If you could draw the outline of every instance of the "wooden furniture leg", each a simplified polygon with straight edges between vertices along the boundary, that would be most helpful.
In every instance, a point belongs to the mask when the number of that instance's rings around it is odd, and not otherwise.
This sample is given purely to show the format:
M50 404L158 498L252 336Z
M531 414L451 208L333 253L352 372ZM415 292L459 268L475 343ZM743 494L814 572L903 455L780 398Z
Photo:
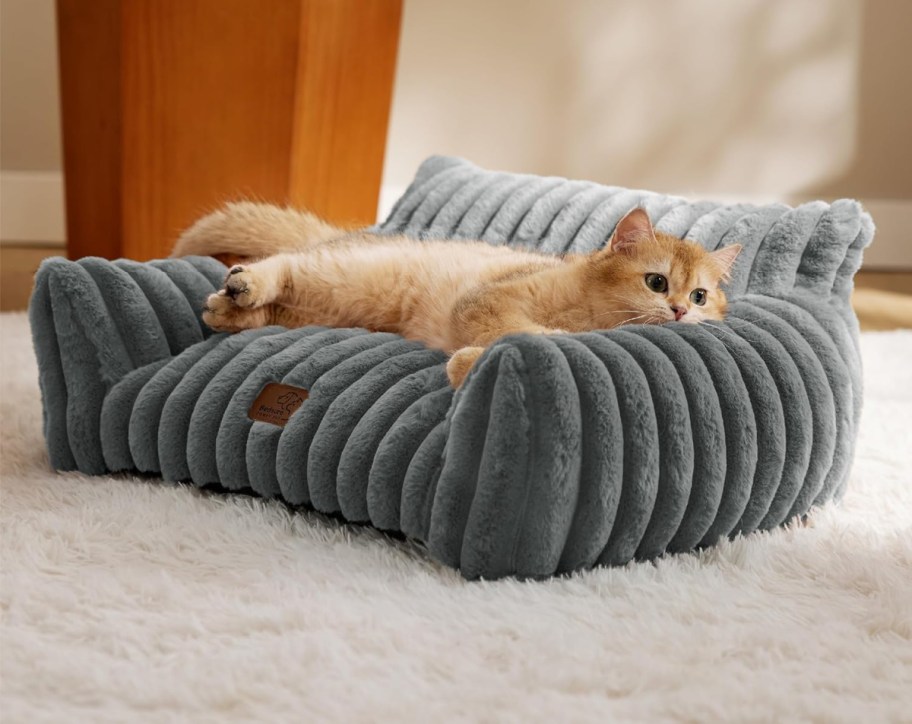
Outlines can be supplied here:
M230 199L247 198L306 207L339 224L367 224L375 221L391 100L402 0L57 0L69 256L122 256L142 260L166 256L178 234L201 215Z

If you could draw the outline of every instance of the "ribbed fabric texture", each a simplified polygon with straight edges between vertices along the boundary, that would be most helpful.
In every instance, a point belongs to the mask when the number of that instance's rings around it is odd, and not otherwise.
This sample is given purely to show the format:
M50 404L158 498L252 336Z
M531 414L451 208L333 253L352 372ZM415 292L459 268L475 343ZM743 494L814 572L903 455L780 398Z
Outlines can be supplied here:
M446 382L444 354L389 334L350 330L264 328L229 336L210 333L198 318L204 297L221 285L226 269L212 259L194 258L148 262L50 259L39 271L30 311L39 368L49 454L54 468L93 474L132 469L229 490L248 490L408 535L425 543L433 556L469 577L540 576L692 549L731 535L772 527L842 494L851 462L861 402L857 326L847 298L874 224L855 201L762 207L693 203L667 196L560 179L487 172L459 159L435 157L422 164L415 181L377 231L429 238L473 238L555 252L596 250L606 242L618 220L635 205L645 206L658 228L714 248L737 241L745 246L730 287L731 311L724 324L640 326L555 337L517 335L489 348L458 394ZM265 383L275 381L307 388L311 395L284 428L248 419L246 411Z

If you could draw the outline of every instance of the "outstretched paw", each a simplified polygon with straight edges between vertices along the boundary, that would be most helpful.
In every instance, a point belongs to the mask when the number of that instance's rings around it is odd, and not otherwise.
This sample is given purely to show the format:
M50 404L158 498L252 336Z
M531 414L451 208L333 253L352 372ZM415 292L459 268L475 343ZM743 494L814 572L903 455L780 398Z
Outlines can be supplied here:
M202 319L213 330L223 332L235 332L261 326L265 323L265 313L262 308L256 309L242 308L237 306L223 288L218 292L208 296L203 309Z
M240 308L251 308L260 306L267 301L263 299L262 286L256 273L249 268L242 265L235 265L229 269L224 285L223 292Z

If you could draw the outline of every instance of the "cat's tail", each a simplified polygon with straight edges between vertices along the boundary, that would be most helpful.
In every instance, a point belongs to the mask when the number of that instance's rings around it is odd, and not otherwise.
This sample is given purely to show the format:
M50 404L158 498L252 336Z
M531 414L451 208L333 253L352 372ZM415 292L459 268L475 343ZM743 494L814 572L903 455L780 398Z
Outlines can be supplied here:
M200 219L180 235L172 252L171 257L193 256L264 257L283 252L294 252L344 235L346 230L330 225L309 212L260 203L248 202L232 202Z

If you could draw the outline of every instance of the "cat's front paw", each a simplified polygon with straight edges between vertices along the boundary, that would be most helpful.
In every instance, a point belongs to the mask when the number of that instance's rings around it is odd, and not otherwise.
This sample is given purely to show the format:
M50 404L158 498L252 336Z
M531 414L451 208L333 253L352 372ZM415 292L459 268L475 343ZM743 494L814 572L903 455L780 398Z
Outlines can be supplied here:
M235 265L229 269L224 285L223 291L237 307L245 308L256 307L263 304L262 285L254 272L249 268L242 265Z
M223 289L218 292L208 296L203 308L202 319L212 329L219 332L236 332L246 329L260 327L267 323L267 314L268 306L255 309L238 307Z
M217 331L234 331L234 326L233 322L237 308L224 289L208 296L203 308L202 319L209 327Z

